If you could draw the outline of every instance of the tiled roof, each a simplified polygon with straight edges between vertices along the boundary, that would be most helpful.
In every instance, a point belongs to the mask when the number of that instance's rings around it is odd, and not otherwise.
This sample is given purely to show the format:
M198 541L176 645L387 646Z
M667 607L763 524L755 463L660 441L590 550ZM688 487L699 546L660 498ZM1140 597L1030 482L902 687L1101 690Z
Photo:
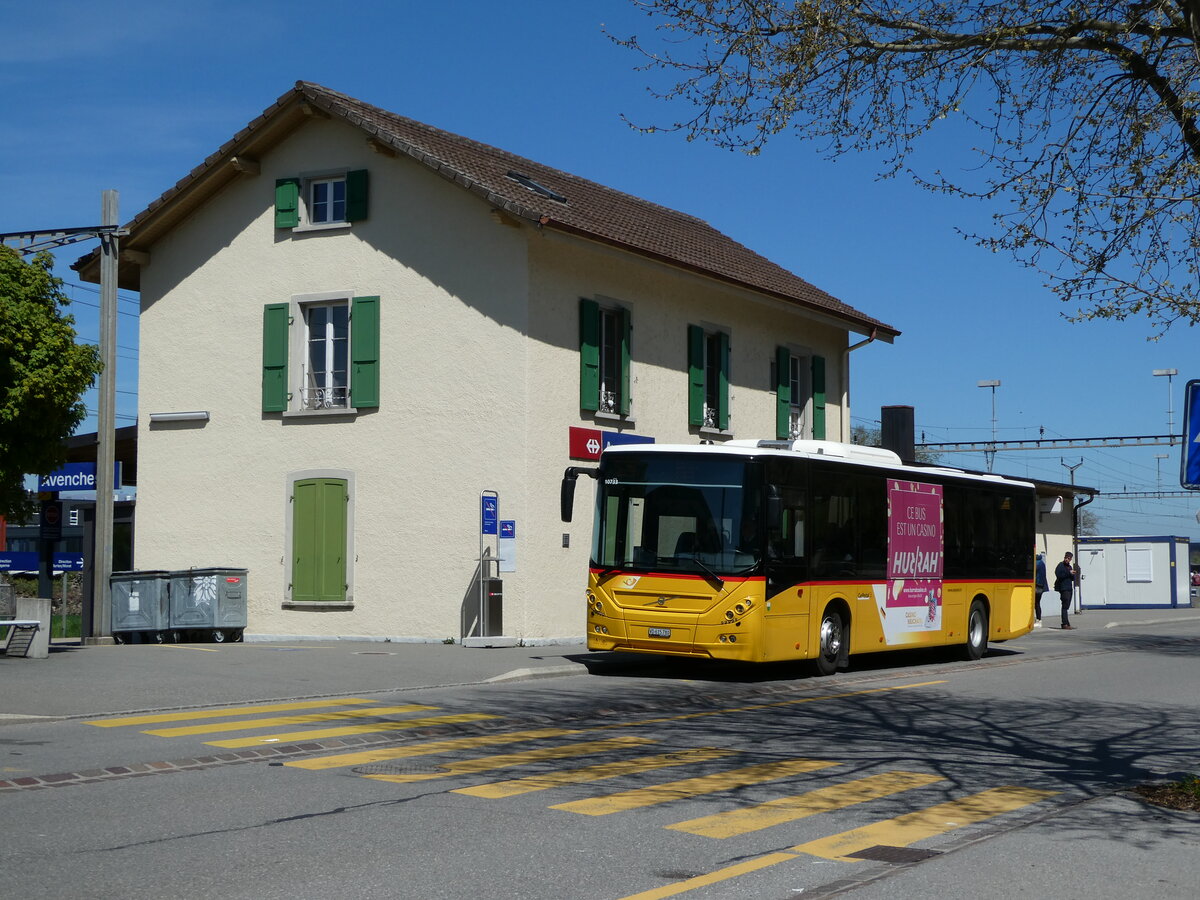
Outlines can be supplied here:
M853 330L891 340L899 331L857 310L719 232L704 221L488 145L392 113L314 83L300 81L264 113L129 223L131 238L136 239L138 229L219 166L228 162L267 130L282 111L303 102L362 129L383 147L414 159L508 213L546 228L568 232L758 291L834 317ZM86 268L90 259L86 257L74 267Z

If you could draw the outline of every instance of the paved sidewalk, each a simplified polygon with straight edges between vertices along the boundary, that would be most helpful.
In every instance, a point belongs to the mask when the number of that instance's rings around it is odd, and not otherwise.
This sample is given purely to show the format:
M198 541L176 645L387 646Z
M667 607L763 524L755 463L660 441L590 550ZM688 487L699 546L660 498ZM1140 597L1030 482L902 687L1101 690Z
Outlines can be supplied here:
M250 642L243 643L149 644L94 646L54 642L48 660L0 657L0 724L38 717L70 717L230 703L369 693L545 677L560 677L586 673L589 653L583 644L504 648L468 648L458 645L340 641Z

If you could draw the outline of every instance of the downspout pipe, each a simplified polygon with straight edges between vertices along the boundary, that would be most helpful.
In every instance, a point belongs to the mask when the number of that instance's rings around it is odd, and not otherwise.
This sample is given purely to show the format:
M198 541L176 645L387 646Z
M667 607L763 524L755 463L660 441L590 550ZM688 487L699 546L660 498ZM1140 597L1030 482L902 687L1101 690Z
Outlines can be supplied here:
M863 340L849 346L843 351L841 379L843 389L842 408L841 435L840 440L844 443L849 443L851 439L850 414L849 394L850 354L854 351L875 341L877 337L878 329L873 327L868 337Z

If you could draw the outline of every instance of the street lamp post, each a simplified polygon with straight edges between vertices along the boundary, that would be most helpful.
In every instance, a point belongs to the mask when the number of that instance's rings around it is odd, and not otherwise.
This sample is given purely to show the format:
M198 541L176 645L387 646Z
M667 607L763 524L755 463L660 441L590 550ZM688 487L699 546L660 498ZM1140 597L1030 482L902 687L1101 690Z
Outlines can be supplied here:
M1175 437L1173 421L1173 402L1172 379L1179 371L1175 368L1166 368L1164 369L1154 369L1151 373L1155 376L1165 376L1168 381L1168 433L1172 447L1175 442Z
M996 406L996 388L1001 385L1001 380L982 380L977 383L978 388L991 388L992 412L992 437L990 450L985 451L988 473L992 472L993 468L996 451L996 433L997 429Z

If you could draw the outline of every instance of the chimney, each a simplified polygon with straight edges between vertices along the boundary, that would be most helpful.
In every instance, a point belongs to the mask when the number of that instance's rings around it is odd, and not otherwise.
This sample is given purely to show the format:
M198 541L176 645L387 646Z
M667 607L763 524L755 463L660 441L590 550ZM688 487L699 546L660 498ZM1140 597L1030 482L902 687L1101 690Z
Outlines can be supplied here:
M915 462L914 415L914 408L910 406L883 406L881 410L881 446L898 454L903 462Z

